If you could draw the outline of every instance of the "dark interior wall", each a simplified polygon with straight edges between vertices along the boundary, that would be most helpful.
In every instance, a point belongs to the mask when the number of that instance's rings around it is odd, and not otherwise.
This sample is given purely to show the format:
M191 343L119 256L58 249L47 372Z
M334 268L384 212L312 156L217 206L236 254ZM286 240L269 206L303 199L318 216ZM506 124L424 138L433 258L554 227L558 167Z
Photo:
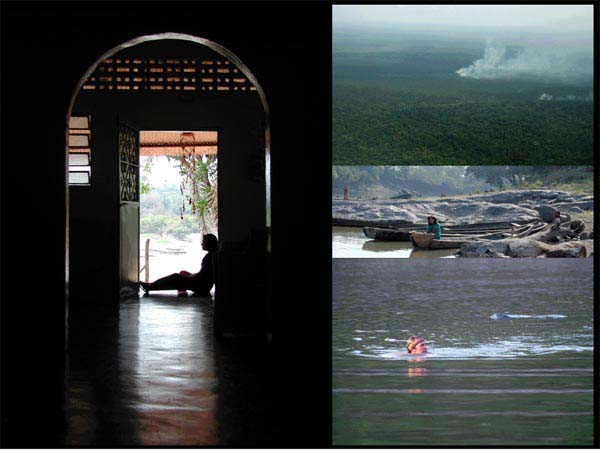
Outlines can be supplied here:
M123 120L142 130L218 130L219 196L221 207L219 225L219 238L225 242L245 241L252 227L265 227L265 195L264 176L261 181L253 178L251 162L255 160L264 161L264 149L261 145L260 134L264 132L264 114L257 93L246 94L237 98L230 96L217 96L210 98L195 98L183 101L174 95L162 94L141 95L97 94L83 93L77 100L75 110L90 111L92 115L92 131L95 141L92 166L93 176L103 177L94 181L94 185L105 184L104 178L112 175L112 184L118 179L118 171L111 167L112 173L100 173L94 165L98 162L100 170L108 166L100 163L101 159L117 160L118 154L116 147L116 120ZM77 194L71 189L73 196L71 203L72 215L77 215ZM103 205L99 209L90 216L97 216L101 211ZM85 191L81 187L78 192L85 196Z
M86 314L86 308L92 304L118 300L119 279L119 173L117 143L117 126L115 117L103 117L90 109L88 105L82 105L81 110L77 101L74 112L92 113L92 134L91 139L92 157L92 182L90 186L69 186L69 258L70 306L71 320L79 320L74 314Z
M183 97L173 94L150 93L146 94L81 91L74 105L73 113L90 113L92 117L92 181L90 186L70 187L70 271L72 308L75 302L112 301L118 298L118 261L119 211L117 129L117 120L123 120L142 130L218 130L219 150L219 238L225 248L232 243L247 241L252 230L265 228L265 178L256 178L252 169L254 160L264 163L264 146L260 135L264 133L264 111L256 92L233 93Z
M331 128L331 6L326 3L255 3L159 2L45 3L3 1L1 6L2 108L1 159L2 181L2 381L2 445L7 446L60 445L64 364L65 306L65 125L70 97L81 75L105 51L136 36L171 31L209 38L234 52L247 65L264 87L271 113L272 183L273 347L272 372L276 381L273 390L281 420L273 426L283 437L282 445L327 446L331 438L331 272L330 268ZM24 145L24 139L35 139L35 145Z

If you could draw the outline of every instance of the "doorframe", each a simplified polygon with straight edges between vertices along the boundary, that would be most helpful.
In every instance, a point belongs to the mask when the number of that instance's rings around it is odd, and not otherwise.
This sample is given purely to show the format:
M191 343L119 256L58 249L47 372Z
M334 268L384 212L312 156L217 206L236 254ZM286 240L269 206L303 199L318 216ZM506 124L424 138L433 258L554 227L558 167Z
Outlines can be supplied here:
M201 131L216 132L217 134L217 151L216 155L217 161L217 193L221 182L221 172L219 164L221 149L220 141L222 133L222 127L218 126L211 127L209 126L200 126L190 130L184 130L187 131L196 131L203 132ZM217 221L217 231L219 242L220 240L220 231L222 220L221 196L217 194L217 206L218 210ZM174 127L166 127L168 128L154 129L138 129L139 133L146 131L174 131L183 132L183 130L177 129L171 129ZM139 212L141 215L141 193L139 205L140 204ZM141 234L140 228L138 228L138 240ZM138 172L141 169L141 163L138 168ZM138 246L138 250L142 249ZM138 222L139 220L139 213L138 215ZM138 261L139 259L139 253L138 255ZM141 152L139 156L141 157ZM141 143L140 148L141 150Z
M208 48L230 60L247 78L255 87L261 101L264 113L264 137L265 171L264 175L265 183L265 222L267 230L267 239L266 252L268 257L271 252L271 147L270 110L263 88L248 67L232 52L219 44L208 39L182 33L170 32L159 33L139 36L113 47L104 53L92 63L77 82L69 103L65 120L65 145L63 150L65 155L64 175L65 203L65 308L66 335L68 340L69 308L69 238L70 234L69 223L70 218L69 205L68 165L69 145L69 123L76 100L84 84L102 61L125 49L142 43L163 40L178 40L196 43Z

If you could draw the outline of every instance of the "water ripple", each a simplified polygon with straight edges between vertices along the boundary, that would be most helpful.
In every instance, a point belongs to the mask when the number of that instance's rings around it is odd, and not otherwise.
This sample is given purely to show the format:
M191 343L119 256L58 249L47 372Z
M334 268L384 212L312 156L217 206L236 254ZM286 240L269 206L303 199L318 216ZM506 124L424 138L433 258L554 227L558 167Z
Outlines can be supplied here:
M487 394L553 394L559 395L570 394L593 394L593 389L363 389L337 388L332 390L335 393L370 394L412 394L416 393L423 394L456 394L467 395L472 394L476 395Z
M538 411L534 412L514 411L450 411L428 412L417 411L413 412L380 412L358 413L339 413L338 417L350 418L373 417L403 417L426 416L455 416L459 415L467 417L492 416L503 416L542 417L582 416L588 416L593 415L593 412L578 412L556 411Z

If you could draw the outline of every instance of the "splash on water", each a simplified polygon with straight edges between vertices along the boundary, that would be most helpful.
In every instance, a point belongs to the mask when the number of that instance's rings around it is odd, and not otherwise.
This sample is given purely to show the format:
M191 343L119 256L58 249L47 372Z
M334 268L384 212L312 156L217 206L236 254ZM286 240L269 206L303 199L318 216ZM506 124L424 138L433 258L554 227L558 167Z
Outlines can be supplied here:
M494 320L517 319L531 318L534 319L562 319L568 316L558 314L536 315L511 314L505 313L495 313L489 317Z
M417 355L409 355L404 348L376 346L372 345L359 350L355 349L348 352L359 357L389 360L422 361L429 359L451 359L455 360L468 359L497 359L512 358L570 352L576 353L589 351L593 353L593 346L561 345L547 345L531 343L526 343L516 339L507 341L499 341L494 343L484 344L473 347L433 347L429 353Z

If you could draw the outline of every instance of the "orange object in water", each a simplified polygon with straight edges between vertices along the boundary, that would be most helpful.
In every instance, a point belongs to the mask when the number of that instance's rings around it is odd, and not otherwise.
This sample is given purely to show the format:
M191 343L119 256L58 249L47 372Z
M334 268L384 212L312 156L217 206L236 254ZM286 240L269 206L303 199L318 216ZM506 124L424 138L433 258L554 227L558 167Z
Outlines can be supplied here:
M409 354L422 354L427 353L427 347L423 338L419 336L411 336L407 341L407 350Z

